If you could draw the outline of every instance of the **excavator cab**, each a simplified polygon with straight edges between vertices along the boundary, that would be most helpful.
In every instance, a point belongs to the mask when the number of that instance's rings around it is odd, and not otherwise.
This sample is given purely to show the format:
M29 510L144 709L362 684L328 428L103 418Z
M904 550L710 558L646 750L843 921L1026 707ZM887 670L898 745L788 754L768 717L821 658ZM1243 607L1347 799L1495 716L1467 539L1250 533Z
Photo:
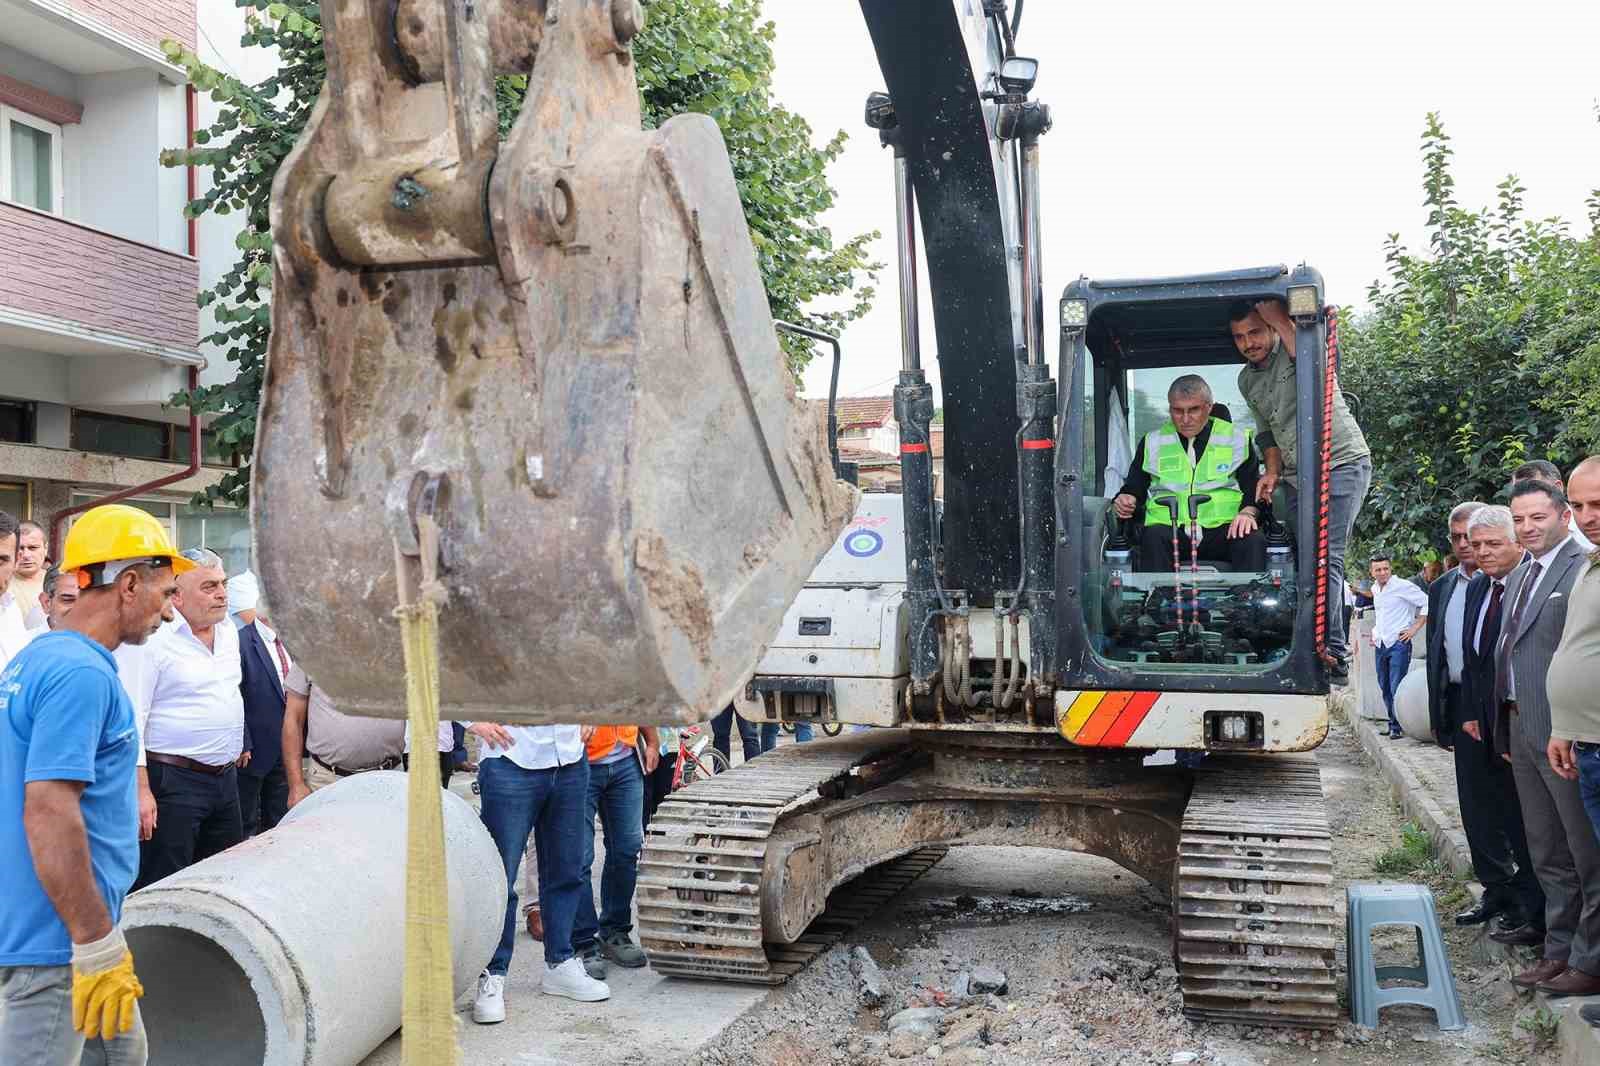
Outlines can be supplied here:
M1060 380L1064 383L1057 503L1058 528L1080 532L1058 545L1056 565L1060 662L1073 664L1074 686L1307 694L1327 691L1317 652L1317 538L1320 420L1326 351L1321 276L1309 268L1269 267L1198 276L1107 281L1081 279L1068 286L1061 302ZM1301 454L1298 494L1279 487L1253 535L1223 541L1220 535L1198 553L1188 533L1198 529L1205 493L1176 496L1153 483L1130 518L1119 519L1114 505L1143 439L1164 440L1170 383L1185 375L1199 376L1210 387L1213 432L1230 433L1247 470L1261 469L1254 418L1237 384L1246 364L1230 338L1229 311L1239 303L1271 298L1289 301L1295 310Z

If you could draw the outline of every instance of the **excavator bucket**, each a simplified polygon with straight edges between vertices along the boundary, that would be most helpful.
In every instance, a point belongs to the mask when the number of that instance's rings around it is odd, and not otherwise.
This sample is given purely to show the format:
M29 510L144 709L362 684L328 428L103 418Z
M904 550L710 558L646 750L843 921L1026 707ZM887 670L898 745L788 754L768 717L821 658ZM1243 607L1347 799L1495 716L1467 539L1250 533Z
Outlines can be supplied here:
M804 412L784 364L724 145L711 118L689 115L643 131L630 44L643 22L637 0L348 0L323 6L328 81L303 136L273 185L273 329L254 465L253 506L258 565L273 622L290 637L307 672L345 712L402 718L405 689L395 603L436 527L443 716L514 723L693 722L721 710L744 685L785 610L854 507L850 488L834 479L818 419ZM507 139L497 136L494 76L528 72L528 96Z

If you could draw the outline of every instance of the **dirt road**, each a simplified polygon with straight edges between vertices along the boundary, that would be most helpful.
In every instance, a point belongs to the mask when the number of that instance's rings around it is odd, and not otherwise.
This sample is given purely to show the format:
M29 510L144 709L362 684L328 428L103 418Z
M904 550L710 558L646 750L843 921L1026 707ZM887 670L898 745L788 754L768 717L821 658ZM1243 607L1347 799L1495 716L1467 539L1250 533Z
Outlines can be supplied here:
M890 906L685 1061L693 1066L811 1066L817 1062L869 1066L937 1059L948 1066L1062 1064L1287 1064L1463 1066L1551 1061L1541 1016L1505 980L1509 964L1502 951L1472 933L1458 933L1448 921L1467 898L1406 834L1388 791L1343 724L1339 722L1319 754L1335 837L1337 892L1352 880L1430 881L1436 889L1469 1026L1465 1032L1439 1033L1430 1011L1392 1007L1374 1032L1344 1024L1332 1035L1192 1024L1182 1017L1165 899L1144 881L1098 858L1031 849L959 848ZM862 964L880 970L884 1003L865 1007L860 1000ZM1396 937L1380 942L1380 964L1401 961L1403 943ZM1005 991L981 991L1003 975Z

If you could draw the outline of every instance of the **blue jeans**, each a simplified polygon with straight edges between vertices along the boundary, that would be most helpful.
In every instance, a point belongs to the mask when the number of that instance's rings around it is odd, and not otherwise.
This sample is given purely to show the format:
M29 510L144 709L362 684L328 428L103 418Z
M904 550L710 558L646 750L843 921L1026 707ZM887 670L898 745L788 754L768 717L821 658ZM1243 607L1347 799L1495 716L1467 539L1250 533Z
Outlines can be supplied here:
M585 824L582 872L585 889L580 895L572 943L580 954L593 944L596 938L628 933L632 928L632 908L637 878L638 862L643 844L644 779L638 760L631 751L626 756L607 763L591 763ZM601 879L601 913L596 915L592 887L591 872L595 856L594 819L598 812L604 834L606 853Z
M1330 652L1342 661L1349 656L1345 619L1340 606L1344 601L1345 573L1344 561L1347 547L1371 481L1373 466L1371 458L1363 458L1334 467L1329 473L1329 502L1328 619L1328 647ZM1285 481L1288 504L1292 515L1297 515L1297 487Z
M1401 728L1394 713L1394 694L1408 673L1412 652L1411 641L1398 641L1391 646L1377 646L1375 657L1377 678L1388 715L1390 732L1400 732Z
M1580 794L1584 806L1598 839L1600 839L1600 744L1577 742L1573 746L1574 760L1578 766Z
M780 723L761 723L760 728L760 747L762 752L772 751L776 745L781 729ZM808 722L795 723L795 735L796 741L801 743L810 741L814 738L813 725Z
M584 758L563 766L532 770L525 769L503 756L482 759L478 772L482 818L502 858L508 882L508 899L500 943L488 966L489 973L505 975L512 957L518 923L517 873L531 831L535 839L546 964L553 967L573 956L573 927L580 901L589 896L584 863L584 815L590 767Z
M748 762L760 754L762 750L758 733L759 728L756 723L750 722L736 714L731 704L712 719L712 746L718 751L731 763L731 734L734 724L737 723L741 739L744 761Z

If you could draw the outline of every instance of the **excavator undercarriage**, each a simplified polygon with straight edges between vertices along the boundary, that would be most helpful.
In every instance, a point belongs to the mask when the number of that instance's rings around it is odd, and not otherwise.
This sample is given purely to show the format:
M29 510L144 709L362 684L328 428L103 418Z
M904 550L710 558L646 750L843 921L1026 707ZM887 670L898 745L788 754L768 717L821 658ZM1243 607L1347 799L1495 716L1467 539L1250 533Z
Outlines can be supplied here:
M638 887L641 940L658 972L702 979L778 984L798 968L799 949L833 891L881 864L935 845L988 844L1062 848L1106 857L1171 895L1174 907L1174 947L1187 1015L1198 1019L1329 1028L1337 1019L1335 955L1338 926L1332 891L1330 839L1315 760L1299 755L1216 757L1198 770L1142 766L1145 751L1086 752L1048 735L875 730L807 744L781 747L731 772L701 781L665 800L648 828Z

